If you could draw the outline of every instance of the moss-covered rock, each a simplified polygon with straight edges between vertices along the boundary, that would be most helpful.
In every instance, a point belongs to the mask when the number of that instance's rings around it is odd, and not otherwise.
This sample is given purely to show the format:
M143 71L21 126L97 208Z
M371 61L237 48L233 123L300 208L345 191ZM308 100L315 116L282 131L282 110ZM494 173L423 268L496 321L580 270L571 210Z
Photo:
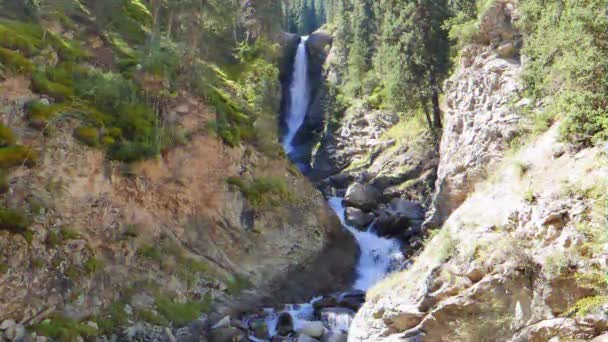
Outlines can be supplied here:
M31 166L36 163L37 158L37 154L31 149L27 147L23 146L10 146L6 147L0 148L0 168L4 168L4 169L23 165Z
M14 145L16 141L16 137L11 128L5 125L0 123L0 147L5 147L10 145Z
M0 229L9 231L17 233L21 233L25 232L30 224L30 221L26 215L21 211L16 210L0 206Z
M99 146L100 138L99 130L94 127L85 126L75 128L74 132L74 136L80 141L90 146L95 147Z
M30 73L34 68L34 64L28 59L19 53L5 48L0 48L0 63L4 65L8 70L18 73Z

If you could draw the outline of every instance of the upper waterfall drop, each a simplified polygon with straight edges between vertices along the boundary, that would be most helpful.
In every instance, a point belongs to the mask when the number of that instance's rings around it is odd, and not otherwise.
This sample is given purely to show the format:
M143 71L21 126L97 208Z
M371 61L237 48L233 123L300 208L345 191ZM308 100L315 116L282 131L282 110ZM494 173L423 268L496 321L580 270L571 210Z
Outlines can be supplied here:
M309 106L310 96L310 89L308 73L308 60L306 44L308 37L304 35L301 40L297 49L294 66L293 76L290 88L290 101L286 118L287 130L283 140L283 146L286 153L289 154L294 150L292 143L297 132L303 124Z

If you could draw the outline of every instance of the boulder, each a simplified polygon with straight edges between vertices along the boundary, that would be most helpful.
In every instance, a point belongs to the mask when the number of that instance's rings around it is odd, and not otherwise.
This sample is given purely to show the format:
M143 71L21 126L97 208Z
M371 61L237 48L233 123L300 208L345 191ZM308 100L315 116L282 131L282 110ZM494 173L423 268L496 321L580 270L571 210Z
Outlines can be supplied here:
M321 321L328 327L330 331L342 332L348 332L353 319L356 313L351 309L338 307L333 307L331 308L326 308L321 311Z
M344 200L345 204L349 206L358 208L362 210L369 211L377 207L381 195L378 190L371 186L358 183L355 183L348 187Z
M345 220L347 224L361 230L366 230L370 223L374 220L375 216L373 214L364 212L357 208L351 207L347 207L345 211Z
M329 332L329 333L325 335L321 338L321 342L347 342L347 335L346 333L338 332Z
M354 290L352 291L343 293L340 297L338 306L345 307L353 310L358 311L365 302L366 296L365 292L358 290Z
M319 321L310 321L308 322L304 322L298 330L297 332L302 335L305 335L316 338L320 338L324 333L325 329L325 327L323 323Z
M292 316L288 313L283 312L279 315L277 320L276 327L277 334L281 336L287 336L294 331L294 327L293 320Z
M328 53L332 43L332 36L328 33L320 30L310 35L306 43L308 51L312 58L318 59L320 61L324 61Z
M305 334L302 334L298 336L296 341L299 342L319 342L319 340L309 336Z
M249 328L252 332L254 337L261 339L268 340L270 337L267 322L263 319L257 319L249 321Z
M225 328L220 328L211 330L209 342L244 342L248 341L247 334L239 329L232 327Z
M424 219L425 211L421 204L416 202L410 201L400 198L394 198L389 204L387 211L390 215L399 216L412 220L420 220Z
M591 342L608 342L608 333L601 335L596 337L591 340Z
M312 304L315 311L319 311L325 308L330 307L335 307L337 304L337 300L335 297L331 296L324 296L319 299L314 301Z

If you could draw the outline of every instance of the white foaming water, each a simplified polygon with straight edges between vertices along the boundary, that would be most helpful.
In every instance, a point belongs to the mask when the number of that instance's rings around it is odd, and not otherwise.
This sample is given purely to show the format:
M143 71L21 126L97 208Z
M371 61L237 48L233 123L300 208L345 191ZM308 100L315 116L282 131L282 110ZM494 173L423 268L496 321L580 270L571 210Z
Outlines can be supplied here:
M343 198L337 197L333 197L328 200L330 206L338 216L343 226L351 232L357 241L361 252L357 266L357 279L353 287L356 289L365 291L385 277L387 273L391 270L391 266L399 262L403 261L403 257L398 240L384 238L377 235L370 231L360 231L346 224L345 219L345 210L342 203Z
M290 89L290 103L286 119L287 125L287 131L283 141L283 146L286 153L290 154L293 150L292 142L297 132L303 124L308 108L310 96L310 92L308 76L308 61L306 45L307 37L302 37L299 45L297 49L294 67L293 77Z

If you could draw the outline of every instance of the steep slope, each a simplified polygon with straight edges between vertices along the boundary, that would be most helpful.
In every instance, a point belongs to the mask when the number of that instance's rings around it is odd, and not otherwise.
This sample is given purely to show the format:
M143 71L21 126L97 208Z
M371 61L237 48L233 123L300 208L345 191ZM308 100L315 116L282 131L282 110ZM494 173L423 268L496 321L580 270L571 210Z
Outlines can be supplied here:
M447 82L445 90L445 128L441 142L434 211L427 222L430 227L442 227L433 233L409 269L391 276L368 293L367 302L357 315L350 330L349 341L534 341L589 340L606 332L608 319L606 312L606 215L607 152L599 148L574 149L561 141L560 122L554 123L550 129L537 137L532 136L522 147L515 147L516 136L523 133L522 110L531 101L521 99L520 64L518 60L519 35L513 29L512 21L517 19L515 3L507 1L494 4L481 21L480 36L490 36L492 41L464 47L457 70Z

